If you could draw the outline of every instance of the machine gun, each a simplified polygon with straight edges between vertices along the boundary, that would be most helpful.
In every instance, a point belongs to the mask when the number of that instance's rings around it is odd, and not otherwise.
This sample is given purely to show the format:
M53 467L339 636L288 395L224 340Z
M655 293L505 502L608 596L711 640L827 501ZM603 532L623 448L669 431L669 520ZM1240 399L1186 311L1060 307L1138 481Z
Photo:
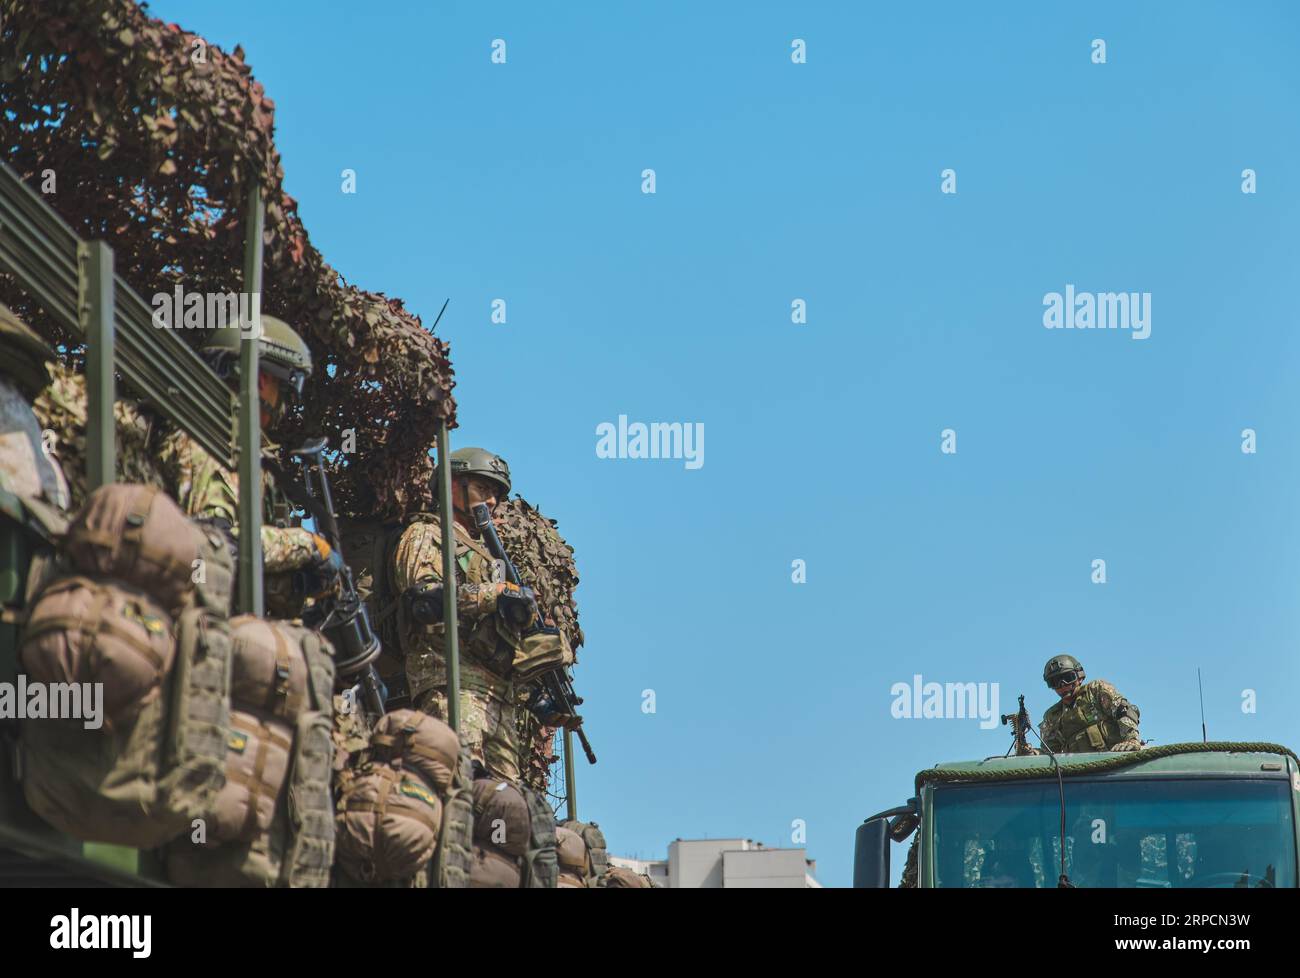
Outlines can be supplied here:
M1027 735L1031 727L1031 721L1024 702L1024 695L1022 694L1018 698L1019 706L1018 711L1014 714L1001 715L1001 724L1006 725L1013 724L1013 746L1017 756L1036 756L1039 752L1027 743Z
M304 616L304 624L321 631L334 646L336 669L340 688L358 687L362 705L372 720L384 715L387 693L374 665L381 651L381 643L371 626L367 609L356 588L348 565L345 560L340 568L338 596L317 601ZM282 486L289 498L310 513L314 520L317 533L342 557L341 539L328 479L321 456L329 441L324 437L311 440L291 453L302 460L302 488ZM318 479L319 496L314 487Z
M537 677L535 687L527 707L544 725L558 714L573 718L573 726L589 763L594 765L598 761L582 726L582 718L576 711L583 701L576 693L566 667L559 665L547 670ZM511 596L513 605L532 600L532 590L523 586L517 569L504 550L486 504L480 503L472 507L475 525L493 557L501 562L505 570L507 581L516 591ZM525 636L539 633L558 634L558 629L547 625L542 614L533 602L534 617L532 623L520 622Z

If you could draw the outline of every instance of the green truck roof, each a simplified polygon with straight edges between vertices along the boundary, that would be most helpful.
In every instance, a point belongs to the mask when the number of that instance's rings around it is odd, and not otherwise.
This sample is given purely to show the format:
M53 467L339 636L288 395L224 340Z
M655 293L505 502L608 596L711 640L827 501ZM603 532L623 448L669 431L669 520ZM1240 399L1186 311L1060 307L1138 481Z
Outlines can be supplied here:
M1196 752L1165 754L1181 745L1170 745L1147 759L1141 759L1147 751L1123 753L1112 752L1056 755L1064 772L1099 760L1124 758L1133 762L1096 773L1098 777L1123 778L1196 774L1288 777L1288 757L1284 747L1273 750L1241 750L1225 743L1220 751L1212 744L1195 744ZM978 780L996 779L995 773L1006 772L1011 778L1026 777L1011 772L1034 770L1051 776L1054 761L1048 756L1011 757L991 757L983 760L951 761L938 764L932 770L956 774L980 772Z

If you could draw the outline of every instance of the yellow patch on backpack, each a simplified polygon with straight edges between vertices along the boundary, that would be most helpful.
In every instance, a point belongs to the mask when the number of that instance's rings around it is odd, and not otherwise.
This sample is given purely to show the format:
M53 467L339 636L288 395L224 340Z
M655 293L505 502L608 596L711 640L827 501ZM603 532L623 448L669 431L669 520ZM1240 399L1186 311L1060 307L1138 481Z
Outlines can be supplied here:
M402 780L399 790L401 794L419 799L431 807L436 807L437 803L436 796L423 785L407 780Z
M131 604L123 611L123 617L136 622L151 634L156 635L161 634L167 629L161 618L145 613L139 605Z

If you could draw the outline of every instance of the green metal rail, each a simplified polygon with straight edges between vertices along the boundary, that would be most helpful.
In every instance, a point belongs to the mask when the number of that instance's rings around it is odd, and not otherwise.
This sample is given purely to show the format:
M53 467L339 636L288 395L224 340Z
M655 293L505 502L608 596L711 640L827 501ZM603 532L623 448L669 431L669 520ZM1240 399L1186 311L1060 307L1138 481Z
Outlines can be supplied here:
M112 285L112 322L116 343L112 366L129 389L163 416L187 432L220 463L233 470L235 457L232 424L235 412L232 392L174 330L153 327L151 305L135 293L122 277L111 272L111 257L108 267ZM87 286L86 274L104 276L102 258L91 261L88 247L59 216L6 165L0 163L0 267L14 276L18 285L42 307L59 326L71 334L87 339L83 322L91 296ZM101 304L107 292L100 284L92 299Z

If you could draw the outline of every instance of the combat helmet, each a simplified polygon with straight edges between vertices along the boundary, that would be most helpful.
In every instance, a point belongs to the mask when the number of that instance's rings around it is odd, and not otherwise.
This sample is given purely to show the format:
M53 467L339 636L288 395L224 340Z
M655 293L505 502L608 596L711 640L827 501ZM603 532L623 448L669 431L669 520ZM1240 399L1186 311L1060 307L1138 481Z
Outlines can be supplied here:
M509 466L503 458L485 449L476 447L465 447L452 452L450 456L452 478L459 476L477 475L492 480L501 487L503 500L509 493L511 488Z
M1049 659L1044 668L1043 679L1049 687L1055 688L1056 682L1071 673L1075 673L1079 681L1083 681L1086 677L1082 664L1073 656L1066 654L1060 654Z
M50 379L45 365L56 358L48 344L4 304L0 304L0 354L5 364L0 369L0 374L10 377L22 393L30 400L34 400L47 385Z
M275 377L300 396L306 380L313 370L312 358L308 346L298 333L284 321L274 316L264 314L261 318L262 334L258 340L258 355L259 369ZM237 374L242 339L245 334L241 329L227 326L212 329L200 347L200 351L223 379L229 379Z

